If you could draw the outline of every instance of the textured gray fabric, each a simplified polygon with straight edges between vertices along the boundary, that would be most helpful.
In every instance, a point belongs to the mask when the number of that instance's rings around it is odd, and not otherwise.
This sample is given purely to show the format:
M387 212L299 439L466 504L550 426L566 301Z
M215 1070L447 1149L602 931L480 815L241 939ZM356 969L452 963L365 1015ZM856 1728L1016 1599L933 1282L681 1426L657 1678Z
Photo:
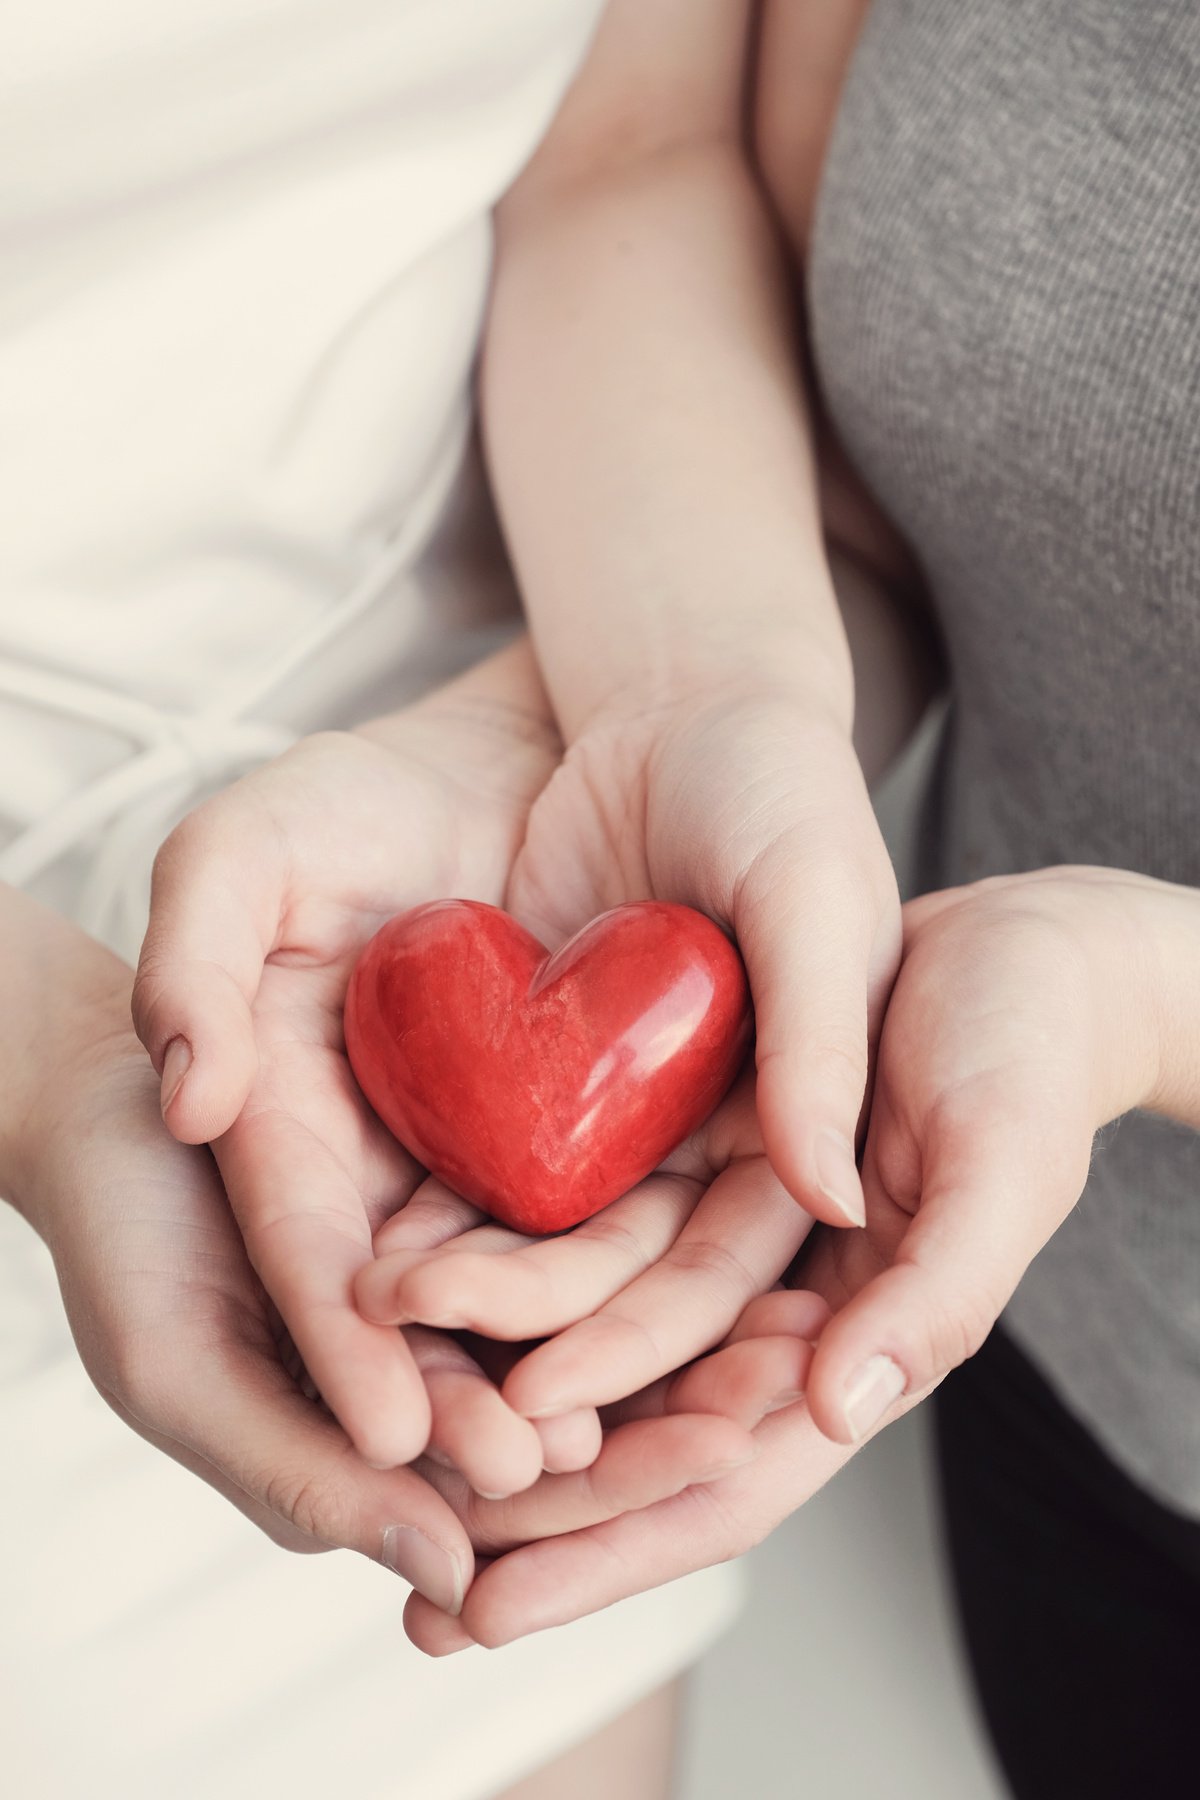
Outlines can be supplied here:
M822 182L810 273L810 304L819 381L849 453L920 556L946 636L954 687L949 727L926 813L925 886L1070 861L1126 867L1200 887L1200 4L1177 0L875 0L851 67ZM1137 1114L1104 1133L1084 1200L1029 1271L1006 1317L1014 1335L1119 1463L1165 1502L1200 1515L1200 1136Z

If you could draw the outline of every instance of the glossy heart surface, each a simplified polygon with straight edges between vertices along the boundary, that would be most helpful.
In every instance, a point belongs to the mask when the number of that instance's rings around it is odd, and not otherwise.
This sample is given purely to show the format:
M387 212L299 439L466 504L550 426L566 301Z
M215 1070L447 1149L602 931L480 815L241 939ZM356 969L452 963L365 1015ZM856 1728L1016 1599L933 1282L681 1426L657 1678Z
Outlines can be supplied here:
M710 1114L729 1088L750 1041L751 1015L746 975L735 947L707 917L685 906L656 902L625 904L595 919L553 954L498 907L449 899L418 907L391 920L367 944L353 972L345 1007L346 1046L356 1078L375 1111L410 1153L457 1192L521 1232L544 1234L578 1224L636 1184Z

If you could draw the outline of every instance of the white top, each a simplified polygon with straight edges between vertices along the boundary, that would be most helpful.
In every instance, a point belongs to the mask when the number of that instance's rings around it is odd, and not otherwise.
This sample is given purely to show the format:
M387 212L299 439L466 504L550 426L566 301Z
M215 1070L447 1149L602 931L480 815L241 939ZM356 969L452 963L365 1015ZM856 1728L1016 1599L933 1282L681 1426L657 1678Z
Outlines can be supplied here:
M392 703L483 648L512 612L503 569L479 534L463 469L471 367L487 292L490 208L537 142L586 46L600 0L16 0L6 10L0 76L0 876L30 883L132 955L144 920L143 874L159 837L204 786L225 780L302 731ZM736 1589L721 1569L510 1651L427 1663L402 1640L398 1583L361 1558L286 1558L211 1491L120 1425L89 1385L71 1347L46 1253L12 1212L0 1206L0 1445L19 1479L0 1486L0 1658L4 1790L58 1800L88 1793L130 1800L318 1800L349 1785L362 1800L479 1800L554 1754L692 1659L728 1615Z
M395 668L428 626L426 593L393 578L416 561L458 469L469 420L469 385L490 270L490 209L535 146L588 42L599 0L37 0L25 0L5 23L0 101L0 832L41 824L34 839L0 863L2 877L31 883L74 841L142 801L140 838L153 840L203 781L222 778L286 743L286 733L230 730L231 718L302 728L357 709L358 689L381 664ZM83 893L85 922L131 950L138 911L113 924L111 873L102 894ZM325 649L390 581L391 595L349 649ZM146 743L161 748L153 767L80 793ZM463 599L434 635L462 629L488 607Z

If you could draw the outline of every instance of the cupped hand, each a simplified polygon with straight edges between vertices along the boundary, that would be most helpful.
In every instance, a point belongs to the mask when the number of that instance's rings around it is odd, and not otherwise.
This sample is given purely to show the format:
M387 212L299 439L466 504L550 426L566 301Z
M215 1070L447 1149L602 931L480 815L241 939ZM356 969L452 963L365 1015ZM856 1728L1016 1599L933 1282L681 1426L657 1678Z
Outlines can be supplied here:
M472 1536L491 1550L516 1518L512 1498L464 1504L469 1476L509 1458L510 1487L540 1475L543 1445L523 1470L512 1465L534 1430L503 1406L492 1383L510 1351L480 1344L483 1367L463 1345L439 1333L412 1331L409 1344L429 1396L433 1437L422 1470L370 1468L319 1397L285 1327L252 1268L209 1152L173 1141L160 1120L158 1084L128 1024L130 971L81 933L12 891L0 889L5 930L22 953L4 966L4 1103L0 1110L0 1186L46 1242L54 1261L71 1327L88 1372L114 1411L146 1440L206 1481L280 1545L298 1552L350 1547L399 1574L447 1616L456 1613L473 1575ZM756 1453L749 1431L781 1385L795 1388L811 1355L777 1333L758 1344L737 1344L627 1409L600 1447L589 1437L586 1476L556 1475L533 1490L542 1530L575 1530L743 1465ZM563 1437L572 1420L554 1421L557 1467L571 1471L580 1448ZM456 1500L452 1507L435 1489L434 1476ZM810 1336L821 1321L809 1312Z
M634 714L605 710L577 738L533 808L509 889L509 907L551 945L601 910L624 901L649 898L690 903L730 931L747 965L756 1019L757 1106L766 1153L779 1179L808 1213L836 1226L861 1222L863 1201L853 1148L867 1085L870 1054L900 957L900 918L894 871L876 823L847 725L821 696L762 671L754 682L709 683Z
M435 1655L478 1641L493 1646L601 1608L622 1597L749 1549L829 1479L867 1438L917 1403L984 1339L1031 1259L1073 1206L1085 1182L1096 1128L1134 1106L1147 1106L1193 1123L1200 1121L1194 1023L1180 1022L1200 979L1200 895L1118 870L1066 868L995 880L923 898L905 908L905 957L883 1028L863 1170L868 1216L864 1231L814 1233L797 1272L807 1291L767 1296L752 1305L825 1303L832 1315L817 1337L802 1403L787 1407L758 1425L759 1456L742 1469L631 1514L545 1542L523 1544L483 1568L459 1622L414 1599L406 1614L412 1640Z
M382 921L413 903L450 894L500 901L531 803L554 767L557 745L527 650L519 645L398 717L356 734L319 734L193 811L167 841L156 862L151 917L132 999L137 1030L162 1078L162 1113L175 1136L187 1143L211 1141L246 1250L319 1392L365 1460L384 1468L409 1461L426 1447L432 1424L425 1384L404 1335L366 1322L351 1302L351 1278L372 1255L372 1233L409 1198L423 1173L376 1119L353 1081L343 1046L342 1003L354 958ZM477 1388L463 1383L459 1398L473 1397L475 1472L491 1488L539 1473L535 1431ZM488 1477L490 1434L496 1432L496 1466Z
M566 1236L537 1244L482 1220L480 1214L438 1192L429 1229L422 1222L422 1196L376 1238L377 1260L358 1277L358 1304L371 1321L455 1324L507 1339L561 1334L516 1365L503 1393L527 1417L545 1418L574 1406L606 1403L643 1386L721 1340L748 1301L771 1286L793 1259L815 1216L843 1226L861 1216L862 1197L852 1144L867 1082L869 1051L893 975L900 933L895 883L849 740L835 721L767 688L752 694L711 692L635 719L605 717L583 732L534 804L508 889L508 907L551 948L609 905L648 897L685 902L706 911L734 934L747 966L757 1011L757 1067L698 1134L642 1185Z
M500 901L533 799L558 751L527 652L519 647L364 737L329 734L308 741L193 814L166 845L156 867L153 910L133 1003L141 1034L163 1076L164 1114L178 1137L210 1136L248 1255L293 1339L312 1384L368 1461L390 1467L425 1450L455 1464L483 1493L511 1493L532 1483L544 1468L561 1473L589 1465L600 1447L599 1424L590 1403L532 1423L505 1405L493 1384L510 1370L515 1355L479 1343L487 1376L454 1338L369 1322L351 1304L350 1281L371 1263L373 1231L425 1247L457 1232L478 1216L431 1181L412 1197L424 1175L370 1112L353 1080L344 1053L340 1010L352 960L381 921L410 904L449 893ZM796 1242L804 1221L791 1203L776 1208ZM719 1411L719 1387L709 1380L707 1412Z
M89 1375L110 1406L141 1436L206 1481L280 1545L297 1551L350 1547L403 1575L439 1606L456 1611L474 1571L470 1541L453 1511L416 1473L374 1470L363 1461L330 1413L316 1401L278 1315L251 1268L209 1151L180 1145L165 1132L159 1111L157 1082L128 1024L129 972L92 946L111 965L103 981L75 1001L72 1035L57 1046L52 1066L23 1119L19 1204L51 1250L72 1330ZM435 1415L445 1401L435 1378L431 1386Z
M1096 1130L1125 1111L1142 1105L1191 1119L1200 1087L1193 1031L1182 1057L1164 1054L1167 1021L1200 957L1200 898L1195 891L1109 868L1063 867L995 879L921 898L905 907L905 958L883 1030L863 1171L868 1203L867 1229L817 1244L803 1279L814 1279L838 1311L815 1355L808 1402L822 1431L842 1443L855 1443L898 1394L923 1393L981 1345L1031 1260L1075 1205L1087 1178ZM1183 1067L1183 1094L1172 1090L1172 1069Z

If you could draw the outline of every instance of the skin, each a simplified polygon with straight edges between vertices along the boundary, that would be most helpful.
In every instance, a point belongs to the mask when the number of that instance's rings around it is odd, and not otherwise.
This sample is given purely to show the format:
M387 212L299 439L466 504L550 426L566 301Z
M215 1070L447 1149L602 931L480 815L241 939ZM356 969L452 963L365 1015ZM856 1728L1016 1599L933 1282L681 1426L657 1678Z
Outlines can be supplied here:
M428 814L417 804L389 876L341 865L321 888L314 822L287 806L208 814L166 853L137 997L139 1028L168 1081L167 1120L189 1142L213 1136L253 1258L331 1408L376 1457L396 1457L419 1437L410 1355L378 1321L431 1309L421 1283L435 1282L443 1321L459 1276L473 1272L472 1306L504 1307L532 1283L564 1335L501 1376L523 1413L585 1413L599 1332L620 1363L620 1385L643 1383L642 1416L606 1416L620 1488L590 1469L548 1473L503 1500L482 1499L458 1469L427 1461L421 1472L487 1561L456 1619L426 1596L409 1601L409 1634L432 1654L509 1640L749 1547L834 1473L860 1440L912 1403L976 1344L1031 1256L1075 1201L1096 1125L1135 1103L1196 1123L1196 896L1133 876L1058 870L918 904L903 925L852 741L852 667L821 510L811 415L794 353L789 271L772 219L800 238L811 215L773 188L769 108L758 123L773 212L753 178L740 123L747 18L732 6L617 2L559 122L500 212L497 282L485 356L484 405L493 477L567 754L506 838L508 904L551 941L604 903L651 894L701 905L738 934L751 974L761 1035L753 1106L745 1089L610 1228L536 1251L494 1239L444 1249L425 1271L412 1253L471 1224L445 1195L424 1191L389 1224L400 1185L344 1091L315 1148L353 1171L331 1221L322 1197L281 1215L255 1211L278 1157L291 1154L303 1200L302 1154L278 1128L285 1090L304 1092L288 1055L330 1094L332 996L355 932L409 896L407 853ZM706 1482L698 1468L658 1500L634 1486L622 1431L692 1432L663 1410L791 1341L808 1405L786 1402L754 1427L758 1456ZM843 521L856 570L903 601L903 553L851 491ZM904 1392L873 1419L847 1406L859 1369L879 1356L895 1365ZM752 1199L764 1236L749 1267L740 1206L719 1208L724 1177ZM394 1438L377 1445L356 1410L374 1381ZM859 1179L852 1152L873 1052L876 1088ZM806 1294L773 1287L806 1239L807 1215L823 1221L798 1269ZM639 1275L620 1242L630 1230L659 1248ZM786 33L770 8L762 41L778 75ZM330 758L291 786L315 794L334 765L329 744L302 753ZM323 1243L334 1250L329 1291L310 1286ZM817 1158L828 1131L843 1145L835 1176ZM723 1347L673 1380L665 1370L710 1344ZM460 892L474 867L434 868ZM277 846L265 880L253 875L264 842ZM827 97L853 32L826 64ZM382 1256L367 1276L372 1224ZM348 1319L354 1281L365 1317Z
M328 1034L350 951L388 911L434 892L499 897L551 945L611 903L651 895L696 904L735 932L749 969L759 1026L755 1102L722 1114L669 1184L652 1183L570 1247L566 1316L612 1301L632 1271L613 1243L637 1238L663 1263L613 1309L627 1343L671 1295L660 1351L639 1361L646 1382L721 1341L751 1297L783 1274L816 1216L844 1225L862 1215L853 1145L868 1063L900 945L896 888L850 736L850 660L811 488L813 457L793 360L784 268L740 138L740 92L746 20L738 8L615 4L543 150L501 208L496 289L485 349L484 410L497 489L561 722L573 741L525 820L496 811L486 753L476 761L479 827L512 863L503 888L494 865L423 863L421 887L404 878L406 849L373 825L396 810L363 769L328 769L333 745L316 741L279 766L265 830L259 796L200 811L164 849L135 997L138 1028L164 1078L165 1118L184 1141L212 1140L254 1260L328 1403L371 1461L403 1460L421 1440L420 1393L382 1300L367 1323L349 1307L348 1277L367 1256L370 1219L352 1190L388 1189L387 1155L355 1108ZM744 569L745 520L731 521L722 495L759 492L759 585L746 588L747 624L731 643L725 597ZM695 395L694 356L708 359L712 419L677 414ZM698 273L685 333L676 312L680 275L674 244ZM287 1039L304 994L313 1020L303 1050ZM648 415L642 399L652 367L664 401ZM513 1377L521 1407L538 1411L524 1372ZM584 498L600 490L613 496L605 522ZM304 813L306 795L327 796L317 819ZM758 1224L751 1243L739 1221L749 1204ZM328 855L329 818L345 826Z
M565 1539L515 1548L483 1569L458 1620L448 1620L417 1599L405 1613L409 1635L432 1655L449 1654L473 1640L494 1646L612 1603L621 1596L751 1548L839 1469L862 1441L910 1407L980 1345L1029 1262L1075 1204L1086 1178L1095 1130L1132 1107L1147 1107L1196 1128L1200 1117L1200 893L1123 871L1064 867L924 897L905 908L905 957L884 1026L863 1172L869 1219L864 1232L819 1234L802 1263L798 1278L832 1310L806 1377L806 1404L785 1407L756 1428L760 1457L736 1474ZM873 1418L847 1420L844 1396L857 1369L878 1355L900 1370L904 1393ZM765 1306L807 1298L791 1292L757 1301L750 1317L762 1329Z
M372 905L299 876L300 910L271 885L302 851L296 834L288 860L263 857L252 880L246 842L281 844L285 811L306 793L325 865L334 870L322 769L343 797L353 785L403 825L386 856L370 833L362 890L387 911L407 894L451 886L492 864L502 882L508 839L494 830L507 805L515 836L531 786L554 755L527 652L519 646L373 736L324 739L234 788L184 829L160 862L156 911L161 943L179 944L180 1000L197 1044L195 1097L202 1119L226 1104L249 1128L220 1135L215 1153L177 1142L162 1126L159 1082L130 1026L131 971L73 927L13 890L0 889L4 939L19 951L4 961L0 1186L51 1248L73 1330L89 1373L106 1400L131 1427L215 1487L276 1541L297 1551L348 1547L386 1563L451 1612L472 1578L474 1542L493 1543L468 1511L441 1498L436 1480L497 1494L536 1493L536 1531L573 1531L757 1453L748 1430L806 1371L810 1344L775 1331L650 1391L603 1432L592 1410L535 1426L513 1413L496 1390L513 1359L505 1347L482 1348L486 1369L454 1339L433 1331L386 1332L355 1315L349 1280L371 1253L371 1235L418 1187L424 1175L371 1123L341 1070L329 965L372 927ZM319 1398L323 1326L337 1309L351 1327L333 1341L351 1394L389 1410L382 1423L426 1456L411 1468L372 1466L334 1405ZM273 890L278 929L296 928L257 971L270 1003L264 1014L206 954L206 929L234 945L248 941ZM144 1020L170 1004L152 941L136 1008ZM342 1180L324 1184L314 1210L308 1170L336 1165ZM297 1202L294 1214L278 1214L279 1168ZM207 879L190 880L188 859L198 843ZM367 1436L374 1463L393 1447ZM420 1534L396 1545L394 1525ZM218 1163L238 1194L231 1207Z
M746 12L718 4L642 8L617 0L545 146L500 210L498 276L485 350L483 397L493 476L568 751L547 785L545 758L497 794L494 739L465 741L451 842L437 835L446 792L415 794L335 738L317 739L194 815L163 849L135 995L137 1027L162 1075L165 1118L183 1142L212 1140L251 1258L328 1406L371 1462L401 1462L428 1430L410 1353L397 1334L354 1312L349 1283L368 1264L371 1228L397 1205L407 1178L348 1088L333 1021L352 950L389 911L440 892L499 897L551 944L614 901L653 894L698 905L735 932L749 968L758 1018L758 1074L672 1168L571 1243L555 1276L560 1324L609 1303L586 1330L622 1340L620 1388L656 1382L687 1357L721 1343L749 1300L784 1274L816 1216L843 1227L863 1215L853 1146L871 1050L899 953L899 903L851 738L850 656L818 509L810 428L795 365L787 271L741 139ZM570 1335L507 1377L524 1412L545 1412L538 1435L564 1430L562 1383L591 1353ZM379 1248L406 1254L471 1222L427 1190L379 1237ZM630 1287L629 1242L651 1246L650 1265ZM860 583L859 617L881 617L871 579ZM754 518L729 513L727 493L755 496ZM756 542L754 582L744 580L747 528ZM488 1404L488 1418L511 1439L518 1425ZM537 712L528 695L484 704ZM405 835L377 831L377 819L405 819ZM383 747L394 721L367 734ZM740 593L736 631L725 601Z
M758 1109L765 1149L780 1180L808 1214L840 1226L861 1219L862 1195L852 1149L865 1091L869 1054L899 955L899 898L850 737L854 708L851 657L823 537L809 409L798 371L790 277L744 135L752 8L717 0L668 0L654 7L618 0L606 12L587 64L530 164L497 210L498 256L480 390L491 473L543 674L568 748L561 799L578 795L579 891L529 896L548 924L605 885L624 898L649 893L698 905L735 931L749 970L758 1026Z

